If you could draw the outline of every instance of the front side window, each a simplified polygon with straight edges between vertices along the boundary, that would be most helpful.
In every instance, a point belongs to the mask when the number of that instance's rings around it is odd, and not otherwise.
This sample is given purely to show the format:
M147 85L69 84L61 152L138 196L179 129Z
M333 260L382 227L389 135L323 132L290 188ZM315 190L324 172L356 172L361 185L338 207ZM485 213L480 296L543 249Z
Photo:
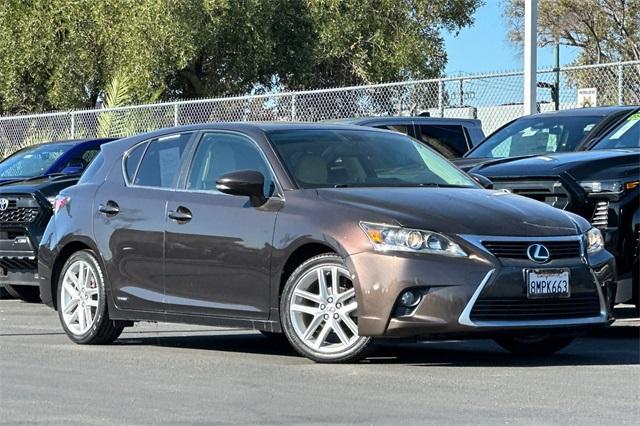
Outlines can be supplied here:
M170 188L174 186L179 172L183 153L192 134L177 134L156 139L151 141L137 170L133 184L141 186L165 188ZM130 160L130 156L126 160ZM136 151L134 150L130 155Z
M632 115L613 129L602 139L591 149L611 149L640 148L640 112Z
M470 158L500 158L531 155L541 155L559 152L570 152L575 150L591 131L604 117L600 116L534 116L517 120L492 134L475 149L466 156Z
M275 185L269 168L258 147L250 140L243 136L227 133L210 133L204 135L197 148L187 182L187 189L205 191L216 191L216 182L223 175L234 171L247 170L257 171L263 174L265 180L264 189L264 197L270 197L275 192Z
M374 131L315 129L313 130L284 130L268 132L269 138L280 156L289 172L300 188L346 187L367 186L375 187L424 186L447 186L477 188L477 186L471 179L438 154L417 141L402 135Z
M42 175L64 154L72 148L74 144L44 144L25 148L15 153L0 163L0 178L28 178Z

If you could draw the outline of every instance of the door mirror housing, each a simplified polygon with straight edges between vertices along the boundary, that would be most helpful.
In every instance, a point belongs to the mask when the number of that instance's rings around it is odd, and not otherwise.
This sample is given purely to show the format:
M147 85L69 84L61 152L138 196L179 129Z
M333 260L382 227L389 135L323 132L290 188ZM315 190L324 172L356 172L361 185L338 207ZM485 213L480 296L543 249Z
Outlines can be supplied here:
M262 173L254 170L240 170L224 174L219 177L216 183L216 189L222 193L239 196L247 196L250 198L252 205L260 205L265 202L264 191L264 177Z
M71 164L67 166L60 172L63 174L68 175L73 174L77 174L82 172L84 168L81 164Z
M469 176L475 181L480 184L483 188L488 189L493 189L493 183L490 179L485 176L475 173L469 173Z

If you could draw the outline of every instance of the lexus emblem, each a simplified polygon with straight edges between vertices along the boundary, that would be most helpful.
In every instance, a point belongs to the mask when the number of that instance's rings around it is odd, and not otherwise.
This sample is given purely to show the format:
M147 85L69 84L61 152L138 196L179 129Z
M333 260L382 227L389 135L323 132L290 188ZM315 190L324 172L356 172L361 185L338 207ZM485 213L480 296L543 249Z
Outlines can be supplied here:
M1 198L0 201L0 211L5 211L9 206L9 200L5 198Z
M531 244L527 249L527 254L528 258L534 262L539 263L545 263L549 261L551 256L549 251L547 247L541 244Z

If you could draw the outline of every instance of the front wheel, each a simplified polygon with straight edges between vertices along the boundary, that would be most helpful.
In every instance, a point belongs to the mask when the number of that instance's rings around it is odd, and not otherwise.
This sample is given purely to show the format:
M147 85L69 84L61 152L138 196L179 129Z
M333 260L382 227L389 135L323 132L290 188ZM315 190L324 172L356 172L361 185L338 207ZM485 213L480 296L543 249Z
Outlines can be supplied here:
M563 336L539 335L533 336L503 337L494 339L501 347L515 354L522 355L548 355L553 354L567 347L574 339L573 337Z
M334 254L324 254L309 259L297 268L286 282L281 299L280 312L282 327L287 338L296 351L302 355L317 362L337 363L342 362L353 362L365 357L373 347L372 338L358 335L357 316L357 301L351 275L341 258Z
M4 287L9 295L13 297L21 300L28 303L41 303L40 294L40 288L37 286L13 285L5 284Z
M105 291L104 275L102 269L93 252L89 250L83 250L73 254L66 262L60 275L57 292L57 303L59 318L66 333L73 342L81 344L103 344L113 342L121 333L124 326L109 319Z

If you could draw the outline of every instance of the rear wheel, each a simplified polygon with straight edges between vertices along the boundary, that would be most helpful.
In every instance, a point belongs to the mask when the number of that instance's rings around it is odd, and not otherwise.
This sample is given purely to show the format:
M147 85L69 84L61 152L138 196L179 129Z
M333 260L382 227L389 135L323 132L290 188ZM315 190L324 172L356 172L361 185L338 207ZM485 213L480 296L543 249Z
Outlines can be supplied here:
M5 284L4 287L9 295L13 297L29 303L41 303L40 294L40 290L38 286L11 285Z
M498 344L505 349L515 354L522 355L548 355L553 354L567 347L574 339L573 337L563 336L539 335L534 335L530 336L504 337L494 339Z
M58 310L59 318L66 333L72 341L81 344L103 344L113 342L121 333L125 326L109 319L105 293L104 274L93 252L89 250L83 250L73 254L66 262L60 275L57 292Z
M372 338L358 335L357 316L357 302L351 275L341 258L334 254L324 254L309 259L296 269L288 279L281 298L280 312L283 331L291 344L300 354L317 362L353 362L365 357L372 348Z

